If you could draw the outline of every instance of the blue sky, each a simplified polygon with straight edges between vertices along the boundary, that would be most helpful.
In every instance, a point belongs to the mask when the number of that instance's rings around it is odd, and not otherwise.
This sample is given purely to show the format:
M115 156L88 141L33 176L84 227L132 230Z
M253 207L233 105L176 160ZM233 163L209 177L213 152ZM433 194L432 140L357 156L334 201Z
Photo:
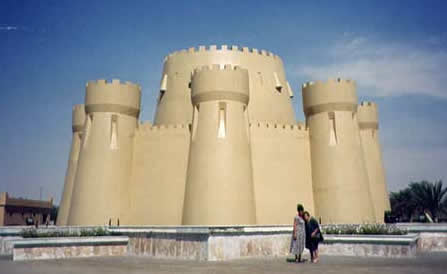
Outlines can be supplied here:
M287 76L296 94L294 103L298 119L303 120L300 92L302 82L338 76L356 79L360 98L373 100L379 103L381 135L389 189L397 190L411 181L447 179L447 92L445 88L447 61L447 2L440 1L180 1L39 1L0 0L0 191L7 191L14 195L32 198L39 198L39 188L43 187L43 198L52 196L59 200L62 189L71 138L71 105L83 102L85 84L88 80L118 78L139 83L143 87L142 120L152 120L162 66L163 57L172 51L193 46L215 44L232 44L269 50L281 56L285 64Z

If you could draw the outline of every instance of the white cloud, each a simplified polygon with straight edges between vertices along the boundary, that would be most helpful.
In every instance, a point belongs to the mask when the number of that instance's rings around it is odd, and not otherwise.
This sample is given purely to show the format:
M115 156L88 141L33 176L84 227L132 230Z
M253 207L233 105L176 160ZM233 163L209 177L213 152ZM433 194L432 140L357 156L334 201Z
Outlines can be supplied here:
M35 29L30 27L17 25L10 25L0 24L0 32L10 32L14 31L19 32L23 32L27 33L39 31L41 32L45 32L45 29L41 30Z
M18 30L18 27L16 26L0 26L0 31L13 31Z
M326 64L305 66L305 65L296 67L295 74L315 80L323 80L332 77L350 78L356 80L359 88L366 88L375 95L382 96L412 94L422 94L441 97L447 97L447 92L444 87L444 83L447 79L447 75L444 71L447 66L447 51L443 49L430 49L430 47L410 45L402 43L388 43L381 41L374 41L364 37L354 37L348 37L335 43L330 47L326 53L328 61Z

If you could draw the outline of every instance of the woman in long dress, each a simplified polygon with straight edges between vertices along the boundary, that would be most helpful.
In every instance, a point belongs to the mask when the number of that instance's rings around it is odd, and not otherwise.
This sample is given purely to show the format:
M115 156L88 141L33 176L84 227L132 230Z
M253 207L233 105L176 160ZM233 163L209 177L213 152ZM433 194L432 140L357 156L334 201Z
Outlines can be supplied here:
M304 208L301 204L297 204L297 214L294 218L293 226L293 230L290 247L290 253L294 255L295 255L295 262L301 262L301 255L304 250L306 237L305 230L305 222L303 218Z

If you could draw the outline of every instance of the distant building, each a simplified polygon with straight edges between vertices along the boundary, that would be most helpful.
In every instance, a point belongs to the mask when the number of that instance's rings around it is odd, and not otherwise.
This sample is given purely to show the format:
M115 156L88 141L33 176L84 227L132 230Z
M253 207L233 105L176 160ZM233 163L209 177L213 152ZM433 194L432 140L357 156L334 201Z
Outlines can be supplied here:
M20 225L35 224L37 221L37 224L44 224L49 217L51 210L53 206L53 200L52 198L47 201L39 200L35 200L19 198L14 198L9 196L7 192L2 192L0 195L0 226L9 226Z

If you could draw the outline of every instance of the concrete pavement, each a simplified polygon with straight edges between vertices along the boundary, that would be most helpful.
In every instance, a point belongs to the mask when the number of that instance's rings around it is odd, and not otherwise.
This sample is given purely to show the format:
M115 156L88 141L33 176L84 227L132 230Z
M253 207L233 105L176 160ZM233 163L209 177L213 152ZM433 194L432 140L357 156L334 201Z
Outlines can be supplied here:
M229 273L233 274L242 273L341 273L345 274L364 273L390 273L394 274L407 273L443 273L447 273L447 253L422 254L416 258L404 259L370 258L348 257L322 257L319 264L304 263L298 264L286 262L285 258L263 259L250 259L221 262L203 262L172 260L155 259L140 257L119 257L75 259L19 262L13 262L4 258L0 259L0 274L54 274L63 273L100 274L129 273L134 274L145 273Z

